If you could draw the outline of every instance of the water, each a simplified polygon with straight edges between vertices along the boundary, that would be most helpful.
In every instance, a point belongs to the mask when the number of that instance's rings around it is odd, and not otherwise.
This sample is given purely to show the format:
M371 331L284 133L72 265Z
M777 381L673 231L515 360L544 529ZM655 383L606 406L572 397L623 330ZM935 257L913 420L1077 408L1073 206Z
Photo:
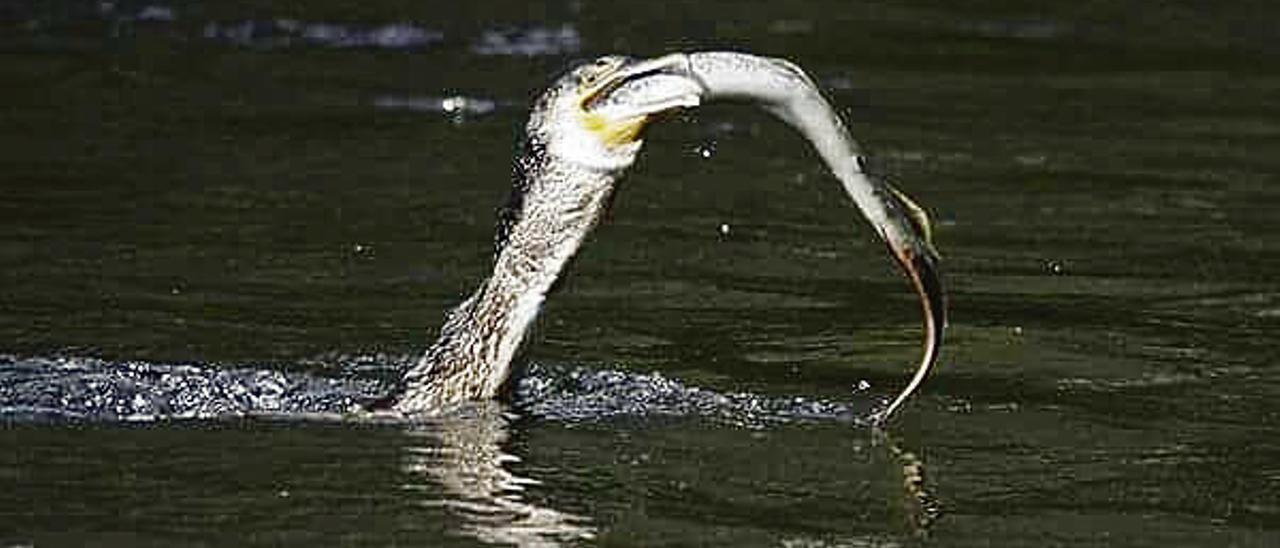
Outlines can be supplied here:
M1280 384L1273 336L1280 321L1280 226L1274 213L1280 164L1276 8L1266 3L1085 3L1027 7L998 2L797 2L766 6L471 2L454 5L384 3L117 2L0 4L0 406L0 546L486 545L1001 546L1273 546L1280 535ZM919 349L913 295L812 154L783 125L745 109L721 105L656 127L614 207L544 311L525 362L536 365L514 403L422 425L355 420L346 411L385 392L397 369L423 348L446 311L486 273L494 209L505 200L513 140L530 97L572 60L614 51L638 54L731 47L792 58L811 71L842 109L879 168L933 213L953 310L942 367L884 436L857 421L900 384Z

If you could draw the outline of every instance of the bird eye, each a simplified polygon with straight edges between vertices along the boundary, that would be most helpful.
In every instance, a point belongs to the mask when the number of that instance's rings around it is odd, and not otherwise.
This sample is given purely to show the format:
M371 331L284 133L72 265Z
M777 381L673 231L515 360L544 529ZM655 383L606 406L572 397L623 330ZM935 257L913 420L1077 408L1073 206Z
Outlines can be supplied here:
M606 56L597 59L589 66L580 79L580 85L584 87L590 87L596 84L601 78L609 73L619 65L619 58Z

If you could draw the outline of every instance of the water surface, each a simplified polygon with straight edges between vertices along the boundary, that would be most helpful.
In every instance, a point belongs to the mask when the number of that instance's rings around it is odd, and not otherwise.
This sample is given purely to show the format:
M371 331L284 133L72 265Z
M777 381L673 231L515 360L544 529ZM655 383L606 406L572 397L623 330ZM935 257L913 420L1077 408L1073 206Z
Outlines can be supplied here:
M0 544L24 546L464 545L1023 546L1274 546L1280 533L1280 383L1272 334L1280 327L1280 186L1280 88L1275 7L1263 2L1072 3L1056 6L898 1L863 4L810 1L764 6L474 2L463 3L87 2L0 4L0 437ZM812 154L781 124L743 108L713 107L657 126L613 208L543 312L525 360L536 368L515 402L424 425L350 420L348 409L385 392L399 368L424 348L445 313L487 272L495 208L505 200L513 145L531 96L569 64L605 53L641 54L732 47L792 58L816 76L883 172L933 213L953 311L941 368L883 438L857 421L903 382L920 338L913 294Z

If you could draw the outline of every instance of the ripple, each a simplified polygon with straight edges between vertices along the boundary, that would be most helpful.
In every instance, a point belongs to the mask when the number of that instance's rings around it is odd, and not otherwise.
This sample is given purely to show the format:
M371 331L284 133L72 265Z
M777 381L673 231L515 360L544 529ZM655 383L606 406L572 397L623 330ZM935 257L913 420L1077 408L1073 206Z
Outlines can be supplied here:
M318 22L307 22L290 19L273 19L269 20L248 20L226 23L212 22L205 24L201 34L204 39L245 47L268 48L288 47L299 44L334 48L359 48L405 50L422 49L443 41L443 33L406 22L398 22L373 26L360 26Z
M93 10L68 9L48 11L36 4L14 8L16 14L30 19L24 27L31 32L61 34L67 33L82 34L93 27L82 24L93 21L106 25L101 29L114 38L121 38L145 29L160 30L164 35L181 42L194 38L242 47L275 49L302 46L342 49L353 48L402 50L416 50L428 48L444 41L444 33L409 21L362 24L318 21L306 21L290 18L248 18L240 20L211 20L192 17L181 8L162 4L128 5L123 2L98 2Z
M177 20L176 14L172 8L167 6L149 5L140 9L135 17L136 20L141 21L172 22Z
M318 47L336 49L423 50L443 45L450 47L465 45L471 54L485 56L537 57L575 54L583 50L583 38L577 27L569 23L545 25L501 26L481 30L478 35L457 37L446 44L445 32L415 21L361 22L309 21L283 16L211 18L200 16L201 10L182 5L142 4L104 1L77 9L48 9L39 3L21 4L11 7L4 17L26 21L19 28L47 39L79 39L87 33L104 35L117 39L143 33L165 37L176 42L204 41L254 49L284 49L298 47Z
M576 28L566 23L557 27L536 26L525 28L492 29L484 31L471 49L475 54L491 56L523 56L527 57L570 54L578 52L582 46L582 39Z
M373 106L380 109L393 110L402 110L443 114L459 122L471 118L488 115L496 111L499 105L495 100L483 98L458 95L444 97L424 95L418 96L384 95L373 98Z

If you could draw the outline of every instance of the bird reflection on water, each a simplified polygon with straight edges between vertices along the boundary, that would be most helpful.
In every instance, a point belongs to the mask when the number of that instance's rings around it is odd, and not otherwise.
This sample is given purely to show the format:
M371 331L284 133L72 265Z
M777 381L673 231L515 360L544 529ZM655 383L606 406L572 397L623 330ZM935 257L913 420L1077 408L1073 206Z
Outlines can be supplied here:
M575 470L557 470L554 463L537 462L539 479L523 477L510 468L524 460L510 447L513 433L522 427L502 404L485 400L459 408L458 413L404 425L405 443L402 450L401 470L406 479L402 487L408 498L421 498L411 503L445 510L455 521L450 530L488 544L542 547L576 545L615 533L597 526L590 517L559 509L528 496L528 489L540 486L543 491L556 492L555 477L574 477ZM848 456L853 463L864 465L874 477L860 478L872 487L872 496L880 497L902 535L917 538L925 537L940 513L937 502L928 490L923 462L914 454L903 449L901 442L880 430L855 440ZM818 536L794 535L783 539L783 546L816 546L875 543L886 539L854 536L836 540L827 535ZM644 485L632 485L647 498L652 489ZM678 501L672 501L673 509L682 506ZM741 435L753 435L747 429ZM698 487L713 490L714 486Z
M510 437L510 418L501 405L493 401L483 401L457 409L458 413L436 418L406 427L405 433L412 441L404 447L402 470L410 479L418 478L422 483L405 483L404 490L428 497L422 504L444 507L462 519L459 530L486 543L536 547L558 546L562 543L594 539L596 533L588 518L542 506L525 498L525 488L540 482L518 476L506 467L521 460L504 448ZM434 499L442 488L447 497Z

